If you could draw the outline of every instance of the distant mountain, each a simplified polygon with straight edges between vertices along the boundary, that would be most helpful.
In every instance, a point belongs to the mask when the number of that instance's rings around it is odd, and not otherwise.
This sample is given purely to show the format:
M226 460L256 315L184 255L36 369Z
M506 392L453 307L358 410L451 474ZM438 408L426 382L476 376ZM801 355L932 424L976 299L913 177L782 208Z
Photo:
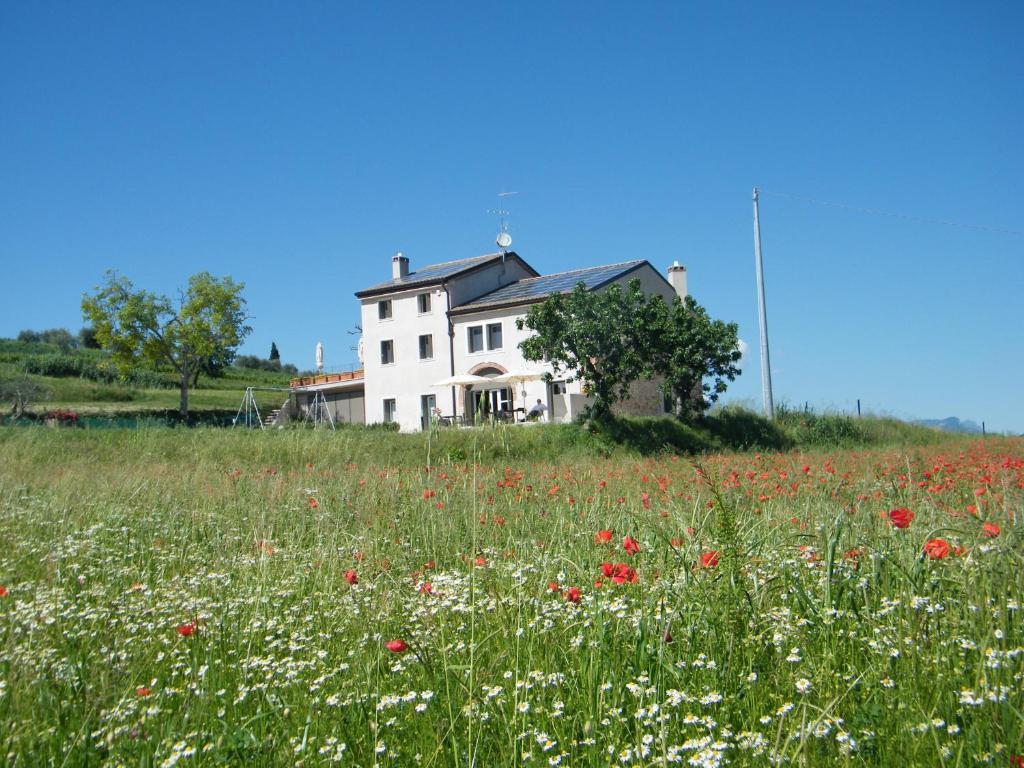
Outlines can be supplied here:
M981 434L982 430L981 426L974 422L969 420L963 421L956 417L948 417L944 419L927 419L919 420L914 423L924 426L938 429L942 431L977 434Z

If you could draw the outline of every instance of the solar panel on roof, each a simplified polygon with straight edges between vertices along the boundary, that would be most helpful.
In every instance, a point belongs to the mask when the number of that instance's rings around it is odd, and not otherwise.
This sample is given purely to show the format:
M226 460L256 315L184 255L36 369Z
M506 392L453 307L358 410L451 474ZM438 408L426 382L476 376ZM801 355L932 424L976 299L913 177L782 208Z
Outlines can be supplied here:
M392 279L369 287L359 292L363 293L391 287L399 287L403 285L410 285L426 281L441 279L461 271L474 264L495 258L497 254L489 254L481 256L433 265L429 265L410 273L405 278Z
M514 302L543 297L552 294L572 291L578 283L582 282L589 290L613 279L635 267L643 261L634 261L621 264L575 270L555 275L524 279L508 285L463 304L462 306L473 306Z

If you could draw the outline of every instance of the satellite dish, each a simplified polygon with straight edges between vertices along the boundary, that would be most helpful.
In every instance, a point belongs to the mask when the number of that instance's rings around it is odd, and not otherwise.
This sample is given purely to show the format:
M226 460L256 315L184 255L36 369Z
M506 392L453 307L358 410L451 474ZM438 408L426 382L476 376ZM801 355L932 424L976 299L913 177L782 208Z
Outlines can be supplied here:
M503 231L498 234L496 241L497 245L501 248L507 248L512 244L512 239L508 232Z

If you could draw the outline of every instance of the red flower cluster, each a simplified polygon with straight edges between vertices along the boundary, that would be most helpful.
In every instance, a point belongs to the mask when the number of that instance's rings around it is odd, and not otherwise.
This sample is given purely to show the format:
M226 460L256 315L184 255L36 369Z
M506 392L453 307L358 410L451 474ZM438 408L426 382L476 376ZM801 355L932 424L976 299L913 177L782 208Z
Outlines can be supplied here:
M624 563L619 563L613 564L609 562L605 562L600 565L602 575L607 578L611 578L616 584L635 583L638 579L638 575L636 570L630 566Z
M605 529L597 532L594 539L596 545L610 544L614 535L612 530Z
M623 549L630 555L634 555L640 551L640 546L638 541L627 535L623 540Z
M914 513L905 507L903 508L897 508L888 512L888 517L893 526L899 529L903 529L907 528L915 517Z
M935 538L927 541L924 546L924 551L929 559L937 560L945 558L950 554L951 548L947 540L939 538Z

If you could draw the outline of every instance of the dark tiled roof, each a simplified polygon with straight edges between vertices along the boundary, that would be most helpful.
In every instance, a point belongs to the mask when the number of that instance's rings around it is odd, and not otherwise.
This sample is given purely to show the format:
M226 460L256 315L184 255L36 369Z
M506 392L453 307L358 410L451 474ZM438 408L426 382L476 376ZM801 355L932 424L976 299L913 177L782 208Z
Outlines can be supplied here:
M398 290L419 285L437 283L464 271L501 257L502 253L493 253L480 256L463 259L426 266L408 274L405 278L394 279L383 282L357 292L356 297ZM518 258L514 252L509 252L506 256L510 258L514 257Z
M567 272L519 280L496 290L453 308L453 311L462 311L481 310L490 307L536 302L552 294L571 292L577 284L582 282L589 290L593 290L613 281L644 264L646 260L636 260L609 265L572 270Z

